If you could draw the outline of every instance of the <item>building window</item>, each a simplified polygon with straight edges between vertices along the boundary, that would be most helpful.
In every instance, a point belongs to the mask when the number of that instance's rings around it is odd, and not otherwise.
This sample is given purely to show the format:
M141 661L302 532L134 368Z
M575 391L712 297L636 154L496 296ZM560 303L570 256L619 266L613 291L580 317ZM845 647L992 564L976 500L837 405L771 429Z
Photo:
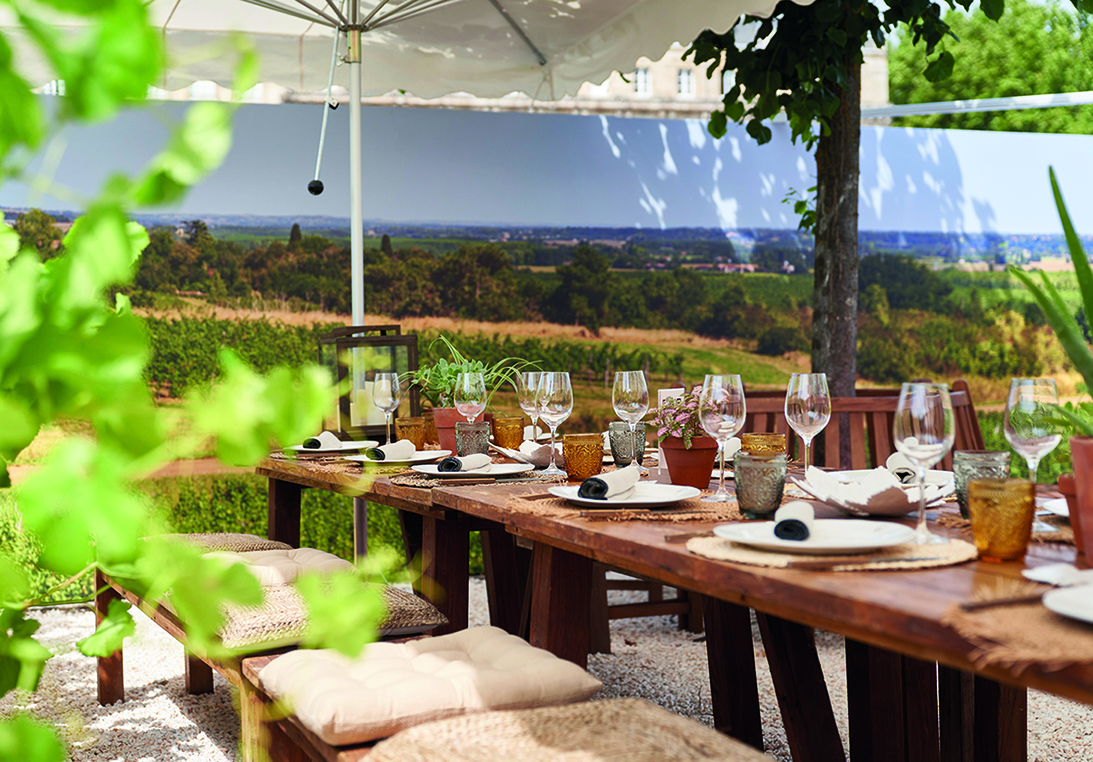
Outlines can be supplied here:
M636 94L647 95L651 93L651 85L650 72L648 68L637 68L634 74L634 86Z
M694 96L694 71L687 69L680 69L677 76L678 92L680 96Z

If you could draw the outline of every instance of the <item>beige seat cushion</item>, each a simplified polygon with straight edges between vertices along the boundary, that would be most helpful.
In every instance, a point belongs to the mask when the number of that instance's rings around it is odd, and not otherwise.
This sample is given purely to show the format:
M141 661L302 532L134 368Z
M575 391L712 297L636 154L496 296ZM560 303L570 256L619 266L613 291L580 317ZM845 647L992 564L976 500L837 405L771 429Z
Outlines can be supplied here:
M564 704L589 698L602 687L599 681L578 667L497 628L484 627L403 643L372 643L356 661L327 650L297 650L274 659L259 674L260 687L272 697L287 700L301 723L330 745L354 744L385 737L410 726L457 715L496 709L515 709Z
M405 730L376 745L368 757L368 762L596 762L615 760L630 762L698 762L708 760L723 762L771 762L769 757L706 726L663 709L644 700L631 698L573 704L566 706L515 711L492 712L434 722Z
M166 534L165 538L194 544L206 552L224 551L233 552L244 552L275 549L290 550L291 546L285 543L264 538L252 534L240 533L190 533L188 534Z
M206 553L207 557L221 558L229 562L245 563L251 572L263 586L291 584L304 572L315 572L326 574L342 571L352 572L356 569L353 564L335 555L312 548L289 548L260 550L248 552L220 552Z

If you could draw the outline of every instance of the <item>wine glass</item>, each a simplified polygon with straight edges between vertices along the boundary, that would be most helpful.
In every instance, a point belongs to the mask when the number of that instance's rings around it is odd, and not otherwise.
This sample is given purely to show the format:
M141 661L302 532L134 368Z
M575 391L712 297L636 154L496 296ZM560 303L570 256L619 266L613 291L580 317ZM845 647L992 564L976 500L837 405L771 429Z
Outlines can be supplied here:
M401 391L398 374L393 372L381 372L374 375L372 389L373 405L385 414L387 443L391 442L391 431L392 413L398 409L401 401Z
M801 437L804 447L803 463L806 473L809 463L809 452L812 439L829 424L831 413L831 402L825 373L796 373L791 376L787 389L784 409L787 421L794 431Z
M724 460L724 449L728 440L742 429L745 421L746 405L741 377L737 374L726 375L706 375L699 401L699 420L704 431L718 441L720 461L720 477L718 490L713 494L702 498L701 502L727 502L733 499L724 486L725 467Z
M1013 449L1024 458L1028 465L1030 480L1036 485L1039 462L1059 444L1061 436L1056 427L1048 420L1052 414L1052 408L1059 403L1055 381L1049 378L1012 378L1005 410L1004 425L1005 438Z
M537 434L537 421L539 417L537 398L540 372L521 372L517 378L516 386L519 405L521 409L531 419L532 435L532 441L535 441Z
M928 532L925 515L925 480L927 468L939 462L952 448L955 436L953 411L947 384L923 383L903 383L893 424L893 435L896 449L911 461L915 468L920 492L918 518L915 534L915 542L920 545L946 543L948 539Z
M613 386L612 399L614 410L619 417L628 423L631 432L632 444L631 452L635 455L641 451L637 446L636 442L637 438L636 425L647 413L649 409L649 394L643 371L627 371L625 372L616 372ZM648 474L648 470L641 464L639 459L634 458L640 474Z
M573 408L573 393L568 372L545 372L540 374L537 397L539 416L549 426L551 435L550 449L551 459L550 466L541 473L545 475L557 475L567 473L556 465L555 460L556 452L555 445L556 431L559 425L569 417Z
M477 416L483 412L486 406L487 394L483 372L467 372L458 374L453 395L453 400L456 410L467 419L468 423L473 423Z

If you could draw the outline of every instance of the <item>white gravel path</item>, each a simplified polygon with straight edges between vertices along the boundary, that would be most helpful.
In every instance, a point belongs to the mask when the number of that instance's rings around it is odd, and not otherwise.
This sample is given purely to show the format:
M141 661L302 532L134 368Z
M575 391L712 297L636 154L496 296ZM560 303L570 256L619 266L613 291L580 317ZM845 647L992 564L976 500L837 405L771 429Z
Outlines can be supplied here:
M137 637L125 650L126 702L102 708L96 701L95 660L81 656L72 644L92 631L95 617L84 607L61 607L37 611L43 641L58 655L51 659L39 690L34 695L10 695L0 702L0 715L20 706L59 725L73 758L79 762L235 762L239 721L229 685L217 674L213 694L189 697L183 690L183 654L180 645L139 613ZM707 724L713 724L704 644L665 617L612 622L612 655L593 655L588 669L605 683L604 697L639 696ZM1029 692L1029 762L1086 762L1093 759L1093 708L1037 692ZM761 688L764 735L768 753L777 760L789 760L788 753L761 642L756 632L754 639ZM845 709L845 680L841 637L819 632L818 647L845 745L847 736ZM483 580L474 578L471 585L471 625L484 624L488 620Z

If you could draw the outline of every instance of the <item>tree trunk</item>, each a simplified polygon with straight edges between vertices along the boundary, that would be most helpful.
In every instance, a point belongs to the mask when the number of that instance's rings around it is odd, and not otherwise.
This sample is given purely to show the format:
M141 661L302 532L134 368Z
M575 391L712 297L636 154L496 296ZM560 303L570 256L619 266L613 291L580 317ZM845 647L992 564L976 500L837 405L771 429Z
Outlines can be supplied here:
M819 139L816 154L817 176L817 215L815 235L814 305L812 339L812 371L827 373L831 396L854 397L856 374L856 328L859 255L858 248L858 204L860 125L860 64L848 64L848 86L840 95L840 108L830 120L830 133Z

